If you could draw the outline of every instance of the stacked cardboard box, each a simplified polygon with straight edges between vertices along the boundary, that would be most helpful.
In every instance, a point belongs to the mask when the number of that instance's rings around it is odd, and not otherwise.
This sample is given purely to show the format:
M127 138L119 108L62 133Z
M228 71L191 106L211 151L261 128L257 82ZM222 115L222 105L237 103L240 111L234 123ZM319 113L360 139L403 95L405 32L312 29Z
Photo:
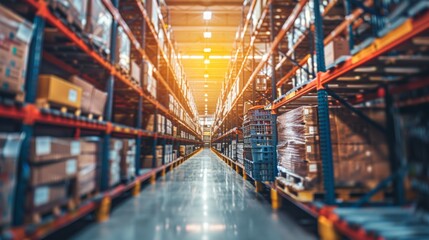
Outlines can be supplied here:
M123 147L121 159L121 178L124 180L129 180L135 177L135 172L136 172L135 168L136 152L136 143L135 139L125 139L123 145Z
M119 183L121 179L120 176L120 167L122 155L123 147L123 141L120 139L116 139L112 138L110 141L109 152L109 162L110 166L109 181L109 186L113 186Z
M330 117L332 149L334 165L334 173L337 186L347 186L359 184L369 185L388 176L389 170L387 159L387 149L384 137L363 120L353 114L348 110L333 106L330 110ZM278 131L279 135L278 156L278 162L281 169L286 171L306 178L310 184L320 182L322 173L321 164L320 143L318 134L317 119L317 107L301 107L290 111L278 117ZM382 112L375 109L361 109L372 118L382 122Z
M12 12L0 5L0 92L19 93L24 92L25 75L26 77L28 52L30 42L33 32L33 28L31 24Z
M80 109L82 101L82 88L74 84L68 82L54 75L39 75L38 89L37 94L37 100L40 105L43 105L47 103L53 104L55 105L69 107L75 109Z
M244 143L238 143L237 146L237 161L242 164L243 164L244 160Z
M111 27L112 25L113 17L104 4L102 0L88 0L88 8L87 21L86 25L85 30L93 44L94 44L103 52L108 55L110 54Z
M50 0L46 1L49 5L54 11L58 11L62 14L66 16L66 18L67 22L75 27L77 27L80 31L84 31L86 22L88 2L87 0Z
M180 156L185 156L186 154L186 146L185 145L181 145L180 144L179 149Z
M77 159L81 152L80 142L78 140L40 136L32 139L31 144L29 157L30 167L30 177L27 201L27 209L32 212L36 212L41 208L55 204L69 197L68 182L76 178L78 170L78 163Z
M329 67L335 65L335 61L341 57L350 55L350 51L349 47L348 40L343 38L335 38L329 43L324 47L325 59L325 65Z
M104 113L105 104L107 99L107 93L101 91L96 88L91 84L83 80L77 76L73 74L69 79L70 82L82 89L81 106L81 112L89 114L94 114L101 117Z
M155 78L153 76L153 65L150 63L145 61L144 66L143 87L144 89L154 97L156 98L157 96L157 82Z
M97 137L93 137L89 138L83 138L80 143L81 147L81 153L78 157L78 168L76 192L78 198L79 197L92 192L96 190L97 169L97 165L100 153L100 139Z
M116 54L117 58L116 63L116 67L120 68L123 71L127 74L131 73L130 72L131 63L130 59L131 49L131 43L129 37L121 26L118 27L117 39Z
M0 133L0 229L10 224L11 220L12 211L14 202L14 193L16 181L16 167L21 146L23 136L19 134L12 134Z

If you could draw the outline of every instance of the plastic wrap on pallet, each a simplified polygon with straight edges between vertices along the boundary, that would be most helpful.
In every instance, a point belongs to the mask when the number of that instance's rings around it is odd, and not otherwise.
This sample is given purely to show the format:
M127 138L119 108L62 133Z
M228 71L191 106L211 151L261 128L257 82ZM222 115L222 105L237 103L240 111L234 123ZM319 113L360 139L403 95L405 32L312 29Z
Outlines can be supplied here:
M89 0L88 12L88 18L86 27L86 31L93 44L100 48L104 52L108 54L110 53L111 28L113 19L113 17L101 0Z
M118 27L117 42L116 51L117 61L116 63L119 68L127 74L131 73L130 72L130 64L131 44L130 40L124 29L120 26Z
M82 31L83 31L87 20L87 14L88 0L48 0L47 2L52 9L66 19L68 23L72 25Z
M332 150L334 165L334 174L337 186L352 186L358 184L370 185L388 176L389 172L387 161L387 146L382 134L373 129L368 123L351 112L347 109L336 107L330 107L330 118L332 145ZM320 178L321 174L321 161L320 144L318 135L317 120L317 107L301 107L283 114L278 117L278 131L279 143L277 147L279 166L290 174L298 175L301 177L312 177L316 176ZM384 121L384 112L377 109L360 109L372 119L380 123Z
M16 181L16 169L23 135L16 133L0 133L0 228L6 227L10 224L11 220L11 215L13 207L14 201L14 193Z

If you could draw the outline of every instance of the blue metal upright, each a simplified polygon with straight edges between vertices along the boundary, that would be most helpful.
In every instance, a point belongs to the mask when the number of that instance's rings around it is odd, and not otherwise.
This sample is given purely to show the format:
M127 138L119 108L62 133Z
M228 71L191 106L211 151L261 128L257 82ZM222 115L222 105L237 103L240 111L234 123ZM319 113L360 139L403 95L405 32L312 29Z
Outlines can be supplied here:
M320 146L322 161L323 180L325 191L325 204L335 204L335 185L333 160L329 117L328 94L326 90L322 86L318 86L318 118L319 124ZM318 72L325 72L326 70L324 58L325 57L324 48L323 28L322 27L323 21L320 10L320 4L319 0L313 0L313 11L315 18L315 36L317 68Z
M273 152L273 172L274 176L277 176L277 149L278 139L277 134L278 136L277 129L277 114L273 112L271 116L272 118L271 124ZM277 97L277 88L276 67L276 51L272 54L271 55L271 70L272 74L271 79L271 85L272 97L271 102L275 101ZM274 42L276 34L275 33L275 26L274 18L275 12L274 5L272 2L270 5L270 33L271 31L270 39L271 43Z
M101 163L100 186L100 190L103 191L107 190L109 187L109 178L110 172L109 155L110 137L110 133L106 133L103 135L102 148ZM107 79L106 87L107 97L104 117L106 121L111 122L113 109L113 100L114 84L115 80L113 75L110 72ZM113 66L116 61L116 50L117 32L118 22L113 18L111 29L110 44L110 62ZM113 7L118 7L119 3L119 0L112 0Z
M28 149L30 149L31 139L33 137L34 127L32 123L24 122L22 126L21 131L24 135L20 153L17 165L17 182L15 190L15 199L12 223L13 226L19 226L23 224L25 216L26 190L30 175L28 160ZM34 20L34 31L29 50L29 57L27 65L27 71L25 87L26 94L25 99L25 104L34 104L36 100L38 79L42 56L45 24L45 20L40 16L36 16Z
M141 153L141 146L142 138L141 136L137 136L136 139L136 143L135 162L135 172L136 176L140 175L141 161L140 157ZM142 127L142 121L143 101L143 97L141 96L139 96L139 100L136 115L136 121L135 126L137 129L141 129Z
M152 147L153 158L152 159L152 167L153 169L156 165L156 158L157 158L156 154L157 138L158 140L157 134L158 136L158 110L155 106L154 117L154 125L153 129L155 134L155 136L153 140Z

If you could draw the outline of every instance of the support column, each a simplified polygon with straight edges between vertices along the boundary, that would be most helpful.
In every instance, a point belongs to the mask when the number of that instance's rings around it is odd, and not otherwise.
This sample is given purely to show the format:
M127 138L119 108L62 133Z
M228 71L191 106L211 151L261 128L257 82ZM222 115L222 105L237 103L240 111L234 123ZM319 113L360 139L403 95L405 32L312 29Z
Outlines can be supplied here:
M137 136L136 139L136 143L135 170L135 175L138 176L140 175L141 161L141 146L142 138L141 136ZM139 100L136 115L136 122L135 124L137 129L141 129L142 127L142 121L143 101L143 97L141 96L139 96Z
M272 124L271 122L273 153L273 175L273 179L269 179L274 182L274 177L278 175L277 174L277 146L278 142L277 135L277 116L276 112L272 112ZM273 104L277 97L277 91L276 86L277 82L276 73L276 61L277 49L276 49L271 56L271 72L272 70L271 82L272 94L271 92L272 97L271 101ZM270 30L272 34L270 35L270 39L271 43L274 42L276 34L275 33L274 19L275 11L273 3L271 3L270 8Z
M333 169L332 147L331 140L329 116L328 95L326 91L320 83L320 77L318 73L317 79L318 83L318 116L319 126L320 146L322 161L323 179L325 191L325 204L335 204L335 183ZM318 72L325 72L326 70L324 58L323 27L322 29L323 20L320 11L320 4L319 0L313 0L313 12L315 16L315 42L316 46L317 68Z
M28 161L28 149L30 149L31 141L33 134L33 123L24 121L23 125L21 127L21 131L24 135L24 136L17 164L17 182L15 190L15 197L12 224L14 226L19 226L24 223L25 213L26 190L30 175ZM27 71L25 88L26 92L25 99L25 104L34 104L36 99L39 73L41 63L45 24L45 20L40 16L36 16L34 20L34 27L35 27L29 50L29 57L27 65Z

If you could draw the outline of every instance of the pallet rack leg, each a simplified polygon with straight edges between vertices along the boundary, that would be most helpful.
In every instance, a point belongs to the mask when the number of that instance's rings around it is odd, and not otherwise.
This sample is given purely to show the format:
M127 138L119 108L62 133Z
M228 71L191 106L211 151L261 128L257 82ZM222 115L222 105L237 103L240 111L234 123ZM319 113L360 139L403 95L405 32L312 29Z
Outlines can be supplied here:
M263 190L263 183L259 181L255 181L255 192L262 192Z
M244 169L243 170L243 180L247 180L247 175Z
M139 182L138 180L133 188L132 192L132 196L136 197L137 196L140 194L141 186L140 180Z
M278 209L281 205L281 198L280 198L278 193L276 189L272 188L271 187L270 193L272 208L273 209Z
M101 201L99 206L96 212L96 220L99 222L103 222L109 219L110 213L111 204L111 200L110 196L105 196Z
M161 176L165 176L166 174L166 168L163 168L161 174Z
M320 216L318 219L318 231L320 239L325 240L340 240L341 238L340 236L335 229L334 224L329 219L324 216Z
M153 173L150 178L150 184L155 184L156 182L156 173Z
M19 226L24 223L25 215L24 209L25 209L27 183L29 178L28 161L28 149L30 148L31 140L34 130L32 122L23 121L24 123L21 127L21 132L25 135L22 143L17 165L17 181L15 193L15 198L12 223L13 226ZM26 91L25 98L25 103L35 103L37 90L38 79L42 55L43 44L45 25L45 20L40 16L36 16L34 20L34 25L35 27L29 50L29 57L27 65L28 72L26 76L25 91Z
M135 166L135 175L138 176L140 175L141 161L140 157L141 153L141 143L142 138L141 136L137 136L136 139L136 147ZM137 109L136 118L136 124L135 122L136 128L140 129L142 126L142 121L143 101L143 97L141 96L139 96L139 100Z

